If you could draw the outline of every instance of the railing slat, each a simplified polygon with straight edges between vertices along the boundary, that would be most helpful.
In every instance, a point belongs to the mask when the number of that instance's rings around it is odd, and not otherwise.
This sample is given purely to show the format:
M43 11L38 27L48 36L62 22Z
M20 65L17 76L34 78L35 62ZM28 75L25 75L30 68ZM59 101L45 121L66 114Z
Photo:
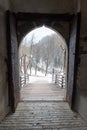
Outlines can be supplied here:
M52 74L52 82L56 84L58 84L59 87L64 88L66 84L65 78L65 74L66 73L62 74L56 70L54 70Z
M20 87L24 87L29 81L29 74L24 75L20 76Z

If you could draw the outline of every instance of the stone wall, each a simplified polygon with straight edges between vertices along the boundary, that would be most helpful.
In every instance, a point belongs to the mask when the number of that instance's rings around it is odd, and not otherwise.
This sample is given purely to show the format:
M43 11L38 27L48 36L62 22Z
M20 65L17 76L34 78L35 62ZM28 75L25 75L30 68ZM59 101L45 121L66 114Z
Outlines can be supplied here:
M0 120L2 120L6 114L7 114L9 109L8 104L8 90L7 75L7 68L6 61L7 57L6 44L6 27L5 14L5 10L7 10L8 6L7 0L0 0Z
M70 1L71 0L61 0L63 1L57 0L10 0L11 2L11 7L13 8L10 8L16 12L19 12L17 11L22 12L30 12L45 13L67 13L71 12L71 14L74 9L74 4L75 4L74 0Z
M78 69L77 76L77 82L76 89L77 87L76 94L75 107L76 111L78 111L82 117L86 119L87 121L87 0L83 0L85 1L81 1L81 23L80 38L79 53Z

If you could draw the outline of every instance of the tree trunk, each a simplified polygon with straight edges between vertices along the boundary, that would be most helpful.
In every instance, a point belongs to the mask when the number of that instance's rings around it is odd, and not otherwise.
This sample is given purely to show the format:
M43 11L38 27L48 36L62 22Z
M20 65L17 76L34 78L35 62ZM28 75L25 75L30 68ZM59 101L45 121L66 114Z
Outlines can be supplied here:
M31 77L31 72L32 66L30 63L30 75Z
M35 77L37 74L37 64L36 62L35 71Z
M48 60L47 58L46 66L45 77L47 75L48 67Z

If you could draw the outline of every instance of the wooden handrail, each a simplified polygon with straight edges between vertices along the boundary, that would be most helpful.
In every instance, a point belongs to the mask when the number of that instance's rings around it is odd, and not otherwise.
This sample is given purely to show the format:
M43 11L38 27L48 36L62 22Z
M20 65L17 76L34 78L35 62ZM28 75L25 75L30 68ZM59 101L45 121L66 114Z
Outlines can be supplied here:
M29 81L29 74L25 74L27 75L21 75L20 78L20 87L24 87Z
M60 73L56 70L54 70L52 74L52 82L56 84L58 84L59 87L64 88L66 84L65 77L65 73L63 74Z

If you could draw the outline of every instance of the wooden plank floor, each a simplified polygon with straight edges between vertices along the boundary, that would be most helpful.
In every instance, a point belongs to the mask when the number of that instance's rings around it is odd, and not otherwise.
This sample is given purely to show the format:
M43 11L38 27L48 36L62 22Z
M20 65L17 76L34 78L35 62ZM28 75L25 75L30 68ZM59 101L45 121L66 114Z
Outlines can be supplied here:
M0 130L87 130L87 125L85 121L77 114L71 111L69 107L68 103L64 102L20 102L18 105L17 109L15 113L6 117L1 123L0 126Z
M66 98L66 89L65 89L58 87L59 86L51 83L48 83L48 82L44 80L45 81L41 80L43 81L39 80L41 81L36 81L33 83L28 84L24 87L21 89L21 100L24 101L64 101Z
M34 83L30 84L29 84L25 87L21 89L21 94L22 102L19 103L15 113L12 114L7 116L0 124L0 130L87 130L87 125L85 121L80 116L80 115L70 110L68 103L64 101L63 103L64 98L65 89L58 88L58 86L53 85L55 84L50 84L46 81L35 81ZM61 100L61 101L58 100L62 99Z

